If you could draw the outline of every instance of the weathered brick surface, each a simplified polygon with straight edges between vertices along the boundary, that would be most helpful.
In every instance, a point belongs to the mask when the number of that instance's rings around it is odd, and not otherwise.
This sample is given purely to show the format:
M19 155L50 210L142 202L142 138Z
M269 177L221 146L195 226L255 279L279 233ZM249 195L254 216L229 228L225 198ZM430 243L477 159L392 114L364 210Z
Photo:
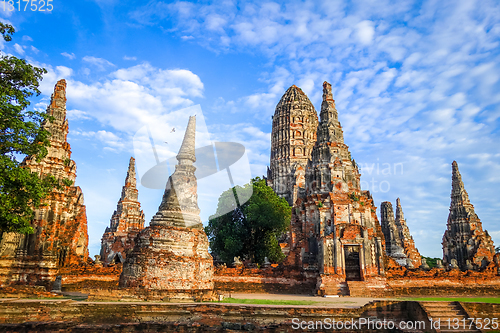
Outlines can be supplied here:
M214 272L214 276L215 290L222 292L250 292L306 294L312 294L316 285L316 274L309 274L305 271L284 266L272 268L272 267L265 269L235 268L217 267Z
M60 267L85 264L88 259L88 240L86 212L81 187L63 185L63 189L54 189L40 208L36 209L32 225L35 230L34 234L26 236L9 233L3 236L0 246L0 284L19 281L29 283L41 283L52 280L56 271ZM76 164L71 158L71 149L67 141L68 127L68 122L66 118L66 80L59 80L56 85L47 112L54 120L43 123L43 127L50 132L48 154L40 162L36 162L36 156L28 156L23 162L24 166L42 176L50 174L59 179L66 179L74 183L76 176Z
M123 187L121 196L116 209L111 218L110 227L107 227L101 241L101 247L100 256L104 266L113 263L123 263L128 252L132 250L135 244L134 240L137 235L144 227L144 213L140 208L140 204L138 200L138 192L136 184L135 159L131 156L124 187Z

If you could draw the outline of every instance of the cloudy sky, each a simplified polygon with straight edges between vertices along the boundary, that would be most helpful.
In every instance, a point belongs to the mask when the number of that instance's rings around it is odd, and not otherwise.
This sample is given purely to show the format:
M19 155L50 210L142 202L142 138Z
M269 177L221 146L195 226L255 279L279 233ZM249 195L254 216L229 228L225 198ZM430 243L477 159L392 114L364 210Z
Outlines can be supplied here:
M53 0L53 11L32 11L28 8L0 9L0 17L17 29L13 42L0 44L3 51L26 59L49 70L42 84L43 95L32 103L34 108L45 109L56 81L64 77L68 83L69 140L78 169L77 184L83 188L88 218L91 255L99 253L100 240L119 199L130 155L144 162L139 137L146 132L153 136L160 159L174 156L189 114L198 114L200 148L215 141L242 143L247 151L233 174L241 179L264 175L269 161L271 117L282 94L293 84L302 88L319 111L323 80L331 83L346 142L361 169L363 188L371 191L377 206L383 201L395 202L399 196L418 249L425 256L442 257L441 241L446 225L450 201L452 160L457 160L467 190L478 215L498 246L500 242L500 152L499 147L500 89L500 6L496 0L432 1L354 1L240 2L224 1L196 3L185 2L94 0L69 1ZM145 211L147 224L160 203L162 190L139 187L139 198ZM215 212L216 194L203 192L202 215L204 219ZM207 188L227 182L227 172L223 170L204 180ZM140 175L149 167L138 165Z

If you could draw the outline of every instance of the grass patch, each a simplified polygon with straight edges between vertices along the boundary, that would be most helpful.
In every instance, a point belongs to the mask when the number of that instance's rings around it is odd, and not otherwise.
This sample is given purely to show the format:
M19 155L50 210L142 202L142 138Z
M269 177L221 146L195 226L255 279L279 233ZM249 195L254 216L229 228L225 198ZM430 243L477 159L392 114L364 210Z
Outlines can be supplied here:
M288 300L278 300L256 299L248 299L228 298L224 298L220 303L226 303L249 304L255 304L278 305L313 305L319 303L315 301L310 301ZM217 301L213 301L218 303L220 302Z
M471 302L492 303L496 304L500 304L500 298L495 298L487 297L481 298L483 297L419 297L415 298L403 298L403 300L416 301L448 301Z

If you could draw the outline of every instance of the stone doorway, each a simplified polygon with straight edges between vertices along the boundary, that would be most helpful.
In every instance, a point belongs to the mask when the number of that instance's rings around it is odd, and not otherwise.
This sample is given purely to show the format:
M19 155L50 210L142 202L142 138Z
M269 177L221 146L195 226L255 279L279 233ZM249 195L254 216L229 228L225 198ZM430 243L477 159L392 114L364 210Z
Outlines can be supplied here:
M361 277L360 254L360 245L345 245L344 248L345 261L345 265L346 281L362 281Z

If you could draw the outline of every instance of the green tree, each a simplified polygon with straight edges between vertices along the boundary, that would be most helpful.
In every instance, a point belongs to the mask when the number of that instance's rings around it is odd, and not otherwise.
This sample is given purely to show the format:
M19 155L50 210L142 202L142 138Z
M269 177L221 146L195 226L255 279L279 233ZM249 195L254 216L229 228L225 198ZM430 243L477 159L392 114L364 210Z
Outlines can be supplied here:
M421 258L425 259L427 263L430 268L433 268L437 266L437 260L442 260L439 258L433 258L429 257L421 256Z
M23 167L20 159L27 155L36 155L39 162L47 153L49 132L43 129L41 125L47 117L45 113L26 110L30 104L29 98L40 93L38 86L46 69L31 66L26 60L6 55L0 50L0 237L3 232L12 231L23 233L32 233L33 229L30 224L34 214L33 208L38 207L43 199L58 182L51 175L41 179L38 175ZM8 42L12 40L12 35L15 31L12 26L0 22L0 32L4 40Z
M291 217L291 209L286 200L276 195L271 187L267 186L265 180L258 177L253 179L251 183L247 184L242 188L238 186L242 191L248 190L251 185L253 192L249 200L240 206L235 204L236 188L225 191L220 197L218 202L217 213L210 217L208 225L205 229L210 241L210 247L213 253L219 256L221 260L227 263L232 263L234 257L248 258L253 262L261 264L266 256L272 262L281 262L284 257L277 239L289 228ZM223 215L219 213L231 210L229 213Z

